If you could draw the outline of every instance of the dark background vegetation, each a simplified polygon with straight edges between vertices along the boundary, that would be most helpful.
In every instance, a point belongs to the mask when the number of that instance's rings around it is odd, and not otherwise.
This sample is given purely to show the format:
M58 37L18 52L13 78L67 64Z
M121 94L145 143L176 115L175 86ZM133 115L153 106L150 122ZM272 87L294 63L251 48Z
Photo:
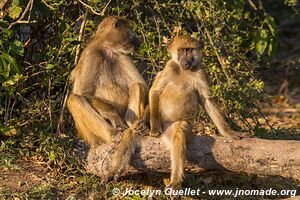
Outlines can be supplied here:
M115 182L100 187L98 178L86 173L82 164L83 151L88 148L77 139L73 122L65 106L65 101L70 89L69 76L85 44L92 35L96 27L103 18L110 15L121 15L133 21L134 30L144 43L133 57L142 74L150 84L158 71L162 68L169 57L163 42L163 36L171 37L176 34L175 27L180 28L183 34L193 35L203 41L203 63L213 84L212 91L220 106L235 129L250 132L255 136L275 139L279 138L297 139L297 130L275 128L267 118L264 109L268 103L290 105L299 108L300 64L300 31L299 2L295 0L256 1L258 0L215 1L137 0L130 1L104 0L4 0L0 3L0 140L0 176L12 181L11 185L0 184L0 197L65 199L69 197L74 199L107 198L112 196L111 191L112 187L121 187L145 188L144 177L131 177L120 182ZM241 174L225 174L216 172L199 175L188 175L186 186L208 188L262 188L266 187L285 188L299 188L295 182L277 177L263 177ZM195 132L215 134L215 128L204 113L200 112ZM163 188L162 182L150 185L157 188ZM10 178L15 176L25 177L22 179ZM300 125L298 120L289 123ZM29 173L35 174L38 178L34 179ZM152 178L156 178L160 174L154 174Z

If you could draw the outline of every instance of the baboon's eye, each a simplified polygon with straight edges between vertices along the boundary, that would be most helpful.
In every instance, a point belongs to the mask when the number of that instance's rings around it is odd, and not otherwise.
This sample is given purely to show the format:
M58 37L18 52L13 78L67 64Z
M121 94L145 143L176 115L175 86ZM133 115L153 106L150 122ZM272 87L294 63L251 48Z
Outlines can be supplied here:
M183 51L184 53L184 49L178 49L178 52L182 53Z
M193 49L187 49L188 51L188 53L192 53L193 51Z

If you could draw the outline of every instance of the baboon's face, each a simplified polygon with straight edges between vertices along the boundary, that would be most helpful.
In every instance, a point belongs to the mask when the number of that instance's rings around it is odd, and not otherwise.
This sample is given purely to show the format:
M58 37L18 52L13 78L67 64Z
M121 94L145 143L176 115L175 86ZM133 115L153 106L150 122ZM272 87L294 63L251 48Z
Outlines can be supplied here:
M170 53L173 61L175 61L182 69L189 70L193 70L194 68L199 66L201 59L201 51L200 46L198 40L195 39L189 36L179 36L174 38L172 42L168 45L168 50Z
M177 51L177 57L179 65L184 69L192 69L198 65L200 58L199 56L200 54L199 50L192 48L179 48Z

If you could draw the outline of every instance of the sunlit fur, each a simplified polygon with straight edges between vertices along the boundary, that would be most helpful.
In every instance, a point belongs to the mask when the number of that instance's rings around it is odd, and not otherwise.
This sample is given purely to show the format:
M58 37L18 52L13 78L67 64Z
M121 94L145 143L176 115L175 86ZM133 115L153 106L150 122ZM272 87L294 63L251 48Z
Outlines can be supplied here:
M168 186L174 189L180 189L184 174L184 166L186 158L186 151L187 145L192 135L192 125L198 110L201 105L203 105L208 114L222 135L236 138L240 138L229 127L220 111L213 100L206 74L201 64L201 51L199 43L196 39L188 36L180 36L173 39L172 43L168 45L168 50L171 55L171 59L167 63L164 69L158 73L150 90L149 98L150 112L150 136L158 137L163 132L163 139L170 148L171 160L171 180ZM180 58L177 57L179 49L189 49L191 53L188 58L194 61L188 68L181 66Z
M125 19L121 17L117 16L109 16L111 17L106 17L100 24L98 27L94 37L94 41L96 40L98 44L101 43L101 45L105 47L109 47L111 51L127 54L134 52L139 47L139 43L138 39L132 32L130 22Z
M201 57L201 53L200 44L198 40L189 36L177 36L179 37L175 37L172 42L168 45L168 51L170 52L172 60L178 64L180 65L179 59L178 56L178 51L181 49L191 49L194 51L192 52L194 59L193 66L200 66Z
M72 72L71 77L73 84L73 88L67 103L70 112L75 122L76 127L81 137L89 144L94 147L102 143L117 142L121 139L120 143L116 151L123 150L127 152L118 152L118 155L127 155L125 159L115 156L114 167L110 168L115 171L117 167L123 169L129 163L132 152L135 148L134 143L136 128L141 128L134 124L144 117L148 91L147 85L135 66L128 54L138 48L140 42L130 30L130 24L123 17L113 16L103 19L92 39L86 46L82 53L78 63Z

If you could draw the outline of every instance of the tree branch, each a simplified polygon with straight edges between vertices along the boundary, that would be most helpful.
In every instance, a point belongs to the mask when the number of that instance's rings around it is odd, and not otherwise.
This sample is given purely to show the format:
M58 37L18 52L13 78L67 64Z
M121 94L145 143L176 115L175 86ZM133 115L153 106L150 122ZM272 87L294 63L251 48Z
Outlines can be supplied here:
M300 180L300 142L289 140L269 140L253 138L245 138L241 140L232 140L221 137L214 138L205 136L195 136L192 141L188 146L188 160L186 163L186 170L192 172L200 173L204 170L228 170L238 172L244 172L252 174L271 175L277 175L285 177L291 177ZM146 136L142 139L131 163L124 175L149 171L170 172L170 160L169 151L163 142L158 138L154 138ZM105 144L90 150L87 160L87 167L88 171L101 177L107 174L110 167L111 155L114 150L114 144Z
M105 5L103 9L100 13L94 10L93 7L90 6L81 0L78 0L81 4L90 10L92 10L90 11L96 15L101 16L103 16L108 6L111 2L113 0L109 0L107 4Z

